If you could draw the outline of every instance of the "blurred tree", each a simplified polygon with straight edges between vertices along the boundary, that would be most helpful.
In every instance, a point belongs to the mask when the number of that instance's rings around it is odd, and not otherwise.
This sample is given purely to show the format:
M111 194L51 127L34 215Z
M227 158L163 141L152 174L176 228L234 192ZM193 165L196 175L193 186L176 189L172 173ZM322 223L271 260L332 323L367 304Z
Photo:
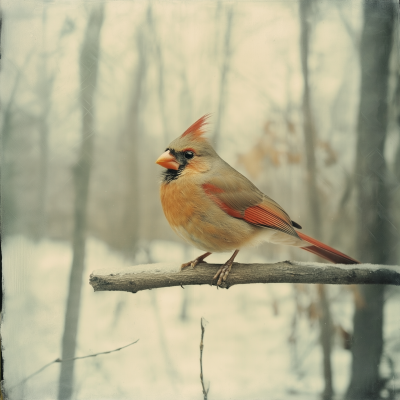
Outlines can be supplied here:
M3 14L1 8L0 10L0 69L1 71L2 62L1 64L2 58L2 34L3 24L2 26L3 18Z
M2 149L1 192L1 223L3 236L15 233L15 228L17 217L17 200L18 192L16 188L15 177L16 163L17 165L15 150L15 135L12 135L13 129L13 124L16 112L15 108L16 99L19 88L23 79L23 72L27 66L33 53L31 51L27 56L22 66L16 69L16 75L12 87L10 95L6 104L1 106L2 116L1 134L2 142Z
M1 57L2 49L1 45L2 29L2 11L0 8L0 71L1 69ZM0 341L0 381L4 380L3 379L3 360L1 352L1 338ZM0 317L1 319L2 305L2 297L1 295L0 302ZM1 281L3 281L2 270L0 267L0 277ZM2 198L0 195L0 211L2 208ZM1 400L3 400L3 394L1 388L0 390L0 394ZM2 219L2 215L0 213L0 227L1 225ZM2 182L1 178L0 182Z
M358 121L358 135L356 169L356 179L358 211L357 234L358 255L361 261L376 264L388 264L393 262L394 248L392 240L392 225L389 211L390 203L387 178L387 169L384 153L384 149L387 132L387 109L389 62L392 44L394 17L394 3L390 0L366 0L363 5L364 9L364 23L360 45L361 87ZM359 286L365 301L365 306L356 308L354 319L354 331L352 347L352 365L351 380L347 393L347 400L367 400L378 399L384 382L379 373L379 368L383 347L383 321L384 287L379 285Z
M38 192L38 204L39 208L37 216L38 220L36 236L41 239L45 234L46 226L47 179L48 163L48 117L51 105L51 93L53 78L52 76L49 80L47 65L46 31L47 13L47 7L43 5L42 22L42 46L39 65L39 86L38 90L41 106L41 115L39 119L40 151L39 161L40 165Z
M12 151L10 151L12 144L10 136L12 119L12 111L15 94L17 89L21 74L19 73L16 78L10 98L8 102L5 106L1 105L2 113L2 125L1 129L2 143L2 152L1 157L2 161L1 178L1 219L2 235L10 235L13 231L13 226L15 222L16 206L15 180L14 175L15 163Z
M219 139L220 135L223 112L224 112L226 97L225 99L225 94L227 82L227 76L229 72L232 51L231 46L232 25L234 13L233 5L228 3L226 11L226 28L224 40L224 45L222 65L220 75L219 93L218 104L218 110L215 124L214 135L212 139L213 144L215 149L218 150Z
M400 67L397 71L396 76L396 82L397 80L394 96L394 102L393 106L395 113L394 117L397 125L398 135L398 141L396 154L394 164L394 171L398 182L400 183Z
M97 82L100 39L100 34L104 16L104 3L92 6L80 56L80 98L82 110L82 135L81 146L78 160L74 170L75 196L74 230L73 237L73 258L70 276L64 331L62 342L62 359L67 360L75 356L80 306L81 290L84 267L86 223L86 213L91 166L94 142L94 95ZM61 364L58 399L63 400L70 399L72 395L73 383L74 361L66 361Z
M136 37L136 53L138 57L138 61L129 96L126 121L121 135L123 167L123 172L125 187L120 225L120 229L123 234L117 239L121 248L129 258L133 259L136 251L140 235L140 212L141 210L139 202L140 188L140 139L140 130L139 123L141 102L143 95L143 88L145 81L146 66L145 47L146 45L142 27L139 27Z
M147 11L147 21L153 43L155 55L156 56L158 73L158 94L163 127L165 139L165 143L169 143L169 124L168 122L165 104L165 92L164 75L165 75L163 58L162 49L155 25L152 7L152 5L150 1Z
M307 171L307 189L308 197L307 202L309 206L308 220L311 222L311 231L316 238L322 241L322 222L318 189L317 188L317 171L315 151L317 138L316 135L315 125L312 114L310 90L309 83L309 73L308 60L310 44L310 23L312 8L314 0L299 0L299 10L301 30L300 37L300 48L301 64L303 76L303 127L305 142L305 147ZM321 315L319 320L321 333L320 338L323 354L323 369L325 385L323 393L323 399L330 400L333 395L331 355L332 345L332 324L328 298L324 285L318 285L318 293L320 300L320 311Z
M309 212L311 225L311 231L317 238L321 240L322 229L321 228L321 215L319 197L317 186L317 172L315 152L316 144L316 138L315 125L312 114L311 100L309 80L309 73L308 60L310 44L310 20L313 0L300 0L299 5L301 30L300 39L300 46L301 64L303 76L303 129L305 141L305 147L307 171L307 184Z
M392 185L393 192L393 196L392 203L395 207L393 209L393 216L396 220L397 228L400 224L400 207L394 205L400 204L400 191L397 190L400 184L400 67L397 63L397 58L396 61L396 65L397 69L396 74L396 87L394 95L394 100L392 104L392 108L394 116L394 121L397 132L398 140L394 163L394 169L395 179L393 187ZM397 253L397 260L396 265L398 265L400 261L400 248L398 248ZM397 237L399 238L400 234L398 230Z

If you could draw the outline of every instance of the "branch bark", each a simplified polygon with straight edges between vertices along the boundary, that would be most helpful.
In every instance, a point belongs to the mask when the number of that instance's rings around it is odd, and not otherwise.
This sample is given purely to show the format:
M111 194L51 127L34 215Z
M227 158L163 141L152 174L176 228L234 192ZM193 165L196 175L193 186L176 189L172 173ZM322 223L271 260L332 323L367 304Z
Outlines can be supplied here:
M350 284L381 284L400 285L400 267L367 264L347 265L295 262L290 260L271 264L246 264L234 263L227 280L221 287L228 288L236 284L267 283ZM216 285L216 281L213 281L213 277L221 265L202 263L192 269L188 268L181 271L180 265L161 263L140 265L122 268L108 268L94 271L90 277L90 283L96 291L123 291L135 293L139 291L165 287L192 285Z

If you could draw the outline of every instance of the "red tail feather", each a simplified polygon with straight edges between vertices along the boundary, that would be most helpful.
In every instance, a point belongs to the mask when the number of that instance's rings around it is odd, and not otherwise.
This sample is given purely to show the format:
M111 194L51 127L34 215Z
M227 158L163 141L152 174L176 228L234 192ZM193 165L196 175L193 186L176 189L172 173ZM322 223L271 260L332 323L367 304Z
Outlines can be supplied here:
M300 232L296 231L298 235L301 239L306 241L310 243L310 246L302 247L302 249L306 250L323 258L334 263L343 264L359 264L360 262L340 252L339 251Z

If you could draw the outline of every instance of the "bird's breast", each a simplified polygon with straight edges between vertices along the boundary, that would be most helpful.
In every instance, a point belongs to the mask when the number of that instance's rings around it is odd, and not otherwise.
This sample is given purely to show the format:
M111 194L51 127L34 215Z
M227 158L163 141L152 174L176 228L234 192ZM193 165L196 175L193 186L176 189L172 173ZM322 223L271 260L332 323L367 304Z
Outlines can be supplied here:
M164 213L171 227L175 229L177 227L184 226L191 217L195 214L198 207L199 201L201 201L200 194L195 184L183 184L177 180L167 183L162 183L160 190L161 201Z
M217 252L222 252L231 251L243 247L255 237L259 228L253 226L240 219L234 218L228 215L211 201L204 192L201 185L197 185L179 178L178 180L162 184L160 189L161 201L164 213L169 223L176 233L192 245L204 251Z

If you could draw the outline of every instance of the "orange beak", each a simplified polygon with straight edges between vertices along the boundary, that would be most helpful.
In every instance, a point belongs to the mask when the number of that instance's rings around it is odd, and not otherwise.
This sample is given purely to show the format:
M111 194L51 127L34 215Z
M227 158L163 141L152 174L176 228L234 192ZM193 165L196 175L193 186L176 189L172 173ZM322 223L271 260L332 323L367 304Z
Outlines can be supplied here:
M156 164L158 164L168 169L178 170L179 168L179 164L176 160L174 156L168 150L164 153L157 159Z

